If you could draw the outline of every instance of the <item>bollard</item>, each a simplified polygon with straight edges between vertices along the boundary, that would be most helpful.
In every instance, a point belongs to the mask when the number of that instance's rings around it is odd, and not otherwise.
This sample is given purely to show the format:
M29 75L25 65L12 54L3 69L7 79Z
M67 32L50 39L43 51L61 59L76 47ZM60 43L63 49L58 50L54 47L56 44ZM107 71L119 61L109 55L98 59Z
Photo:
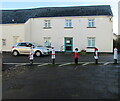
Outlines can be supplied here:
M30 55L29 53L30 65L34 64L33 63L33 60L34 56L33 58L34 53L33 46L30 46Z
M95 64L98 64L98 48L95 48L94 52Z
M78 64L78 48L76 48L75 51L74 55L75 63L76 64Z
M117 64L118 56L118 49L116 48L114 48L114 64Z
M53 46L52 48L52 58L51 56L52 60L52 64L55 64L55 50Z

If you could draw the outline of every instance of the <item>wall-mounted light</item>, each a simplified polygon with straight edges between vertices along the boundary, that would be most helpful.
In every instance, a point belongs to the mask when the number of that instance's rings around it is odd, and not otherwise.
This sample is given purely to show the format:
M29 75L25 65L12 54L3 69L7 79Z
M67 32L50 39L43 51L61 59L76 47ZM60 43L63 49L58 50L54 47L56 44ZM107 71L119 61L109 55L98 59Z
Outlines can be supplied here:
M14 19L12 19L12 22L14 22Z
M109 21L113 22L112 16L111 18L110 16Z

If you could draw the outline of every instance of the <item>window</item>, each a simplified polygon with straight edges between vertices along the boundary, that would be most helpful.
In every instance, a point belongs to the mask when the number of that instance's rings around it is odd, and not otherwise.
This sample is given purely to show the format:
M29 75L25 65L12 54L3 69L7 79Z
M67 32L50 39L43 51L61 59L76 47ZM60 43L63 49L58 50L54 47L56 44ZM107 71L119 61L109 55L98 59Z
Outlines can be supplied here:
M15 43L19 42L19 36L13 36L13 44L17 44Z
M43 28L51 28L51 24L50 20L44 20L45 22L45 27Z
M88 47L95 47L95 38L93 37L89 37L88 40Z
M88 19L88 27L95 27L95 20L93 19Z
M44 46L49 47L51 47L51 37L44 37Z
M19 43L18 46L22 46L26 47L28 45L25 43Z
M6 39L2 39L2 45L5 46L6 46Z
M65 27L72 27L72 20L67 20L69 19L65 20Z
M29 43L27 43L27 47L35 46L33 44Z

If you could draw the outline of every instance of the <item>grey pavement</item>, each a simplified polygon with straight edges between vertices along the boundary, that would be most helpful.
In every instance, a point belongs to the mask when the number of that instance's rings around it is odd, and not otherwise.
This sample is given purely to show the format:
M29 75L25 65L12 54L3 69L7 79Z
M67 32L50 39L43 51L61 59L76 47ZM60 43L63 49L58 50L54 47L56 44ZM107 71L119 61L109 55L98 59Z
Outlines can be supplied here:
M29 59L27 55L22 55L15 57L10 54L12 53L3 53L3 63L29 63ZM56 60L55 58L56 63L63 63L70 62L74 62L74 54L70 53L56 53ZM79 62L94 62L95 60L94 61L94 56L93 54L89 54L83 55L84 54L79 54ZM50 54L49 56L35 57L34 58L34 63L51 63L52 61ZM113 60L113 54L100 54L99 57L99 62L113 62L114 58ZM120 55L119 53L119 58L118 62L120 62Z
M11 55L13 54L9 53L3 53L3 57L2 62L3 60L3 66L2 70L5 70L9 68L13 67L18 64L19 66L19 64L23 64L24 63L29 64L29 60L28 55L21 55L16 57ZM61 64L64 64L70 63L74 62L74 54L72 53L56 53L56 56L55 63L63 65ZM99 63L104 62L106 64L112 63L114 62L113 55L113 54L100 54L99 57L98 63L99 61ZM34 58L34 64L36 64L37 62L38 65L46 63L52 63L52 60L50 54L49 56L35 57ZM94 55L92 54L84 54L86 55L82 54L79 54L79 62L84 62L86 63L91 62L95 62L94 57ZM119 53L119 58L118 62L120 63L120 55Z

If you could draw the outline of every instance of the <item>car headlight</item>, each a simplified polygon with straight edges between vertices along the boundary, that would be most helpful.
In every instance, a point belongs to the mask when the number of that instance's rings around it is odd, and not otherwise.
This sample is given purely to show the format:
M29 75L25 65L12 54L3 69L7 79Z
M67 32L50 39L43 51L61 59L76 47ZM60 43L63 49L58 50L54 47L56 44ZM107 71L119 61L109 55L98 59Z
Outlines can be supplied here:
M49 49L47 49L47 52L49 52Z

